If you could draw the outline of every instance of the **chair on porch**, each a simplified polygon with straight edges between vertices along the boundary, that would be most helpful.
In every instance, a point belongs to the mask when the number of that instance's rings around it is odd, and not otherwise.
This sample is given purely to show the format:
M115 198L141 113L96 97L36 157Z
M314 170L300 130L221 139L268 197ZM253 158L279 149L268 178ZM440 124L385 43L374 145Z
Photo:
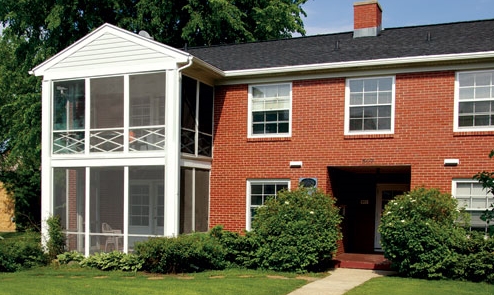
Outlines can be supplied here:
M120 236L118 235L111 235L106 237L105 247L105 251L106 253L109 245L113 245L114 250L119 250L119 244ZM122 234L121 230L112 229L112 227L107 223L103 222L102 225L102 233L105 234Z

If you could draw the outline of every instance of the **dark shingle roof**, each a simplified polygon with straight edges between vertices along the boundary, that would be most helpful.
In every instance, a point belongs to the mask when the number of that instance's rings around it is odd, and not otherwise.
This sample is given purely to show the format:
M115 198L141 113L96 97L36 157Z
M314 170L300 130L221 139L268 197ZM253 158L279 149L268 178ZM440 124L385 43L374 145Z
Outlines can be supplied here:
M189 48L188 52L206 62L224 71L254 69L289 66L369 60L404 57L481 52L494 50L494 19L486 20L384 29L379 36L371 37L353 38L353 32L312 36L272 41L258 42L207 47ZM337 41L339 45L338 50L336 46Z

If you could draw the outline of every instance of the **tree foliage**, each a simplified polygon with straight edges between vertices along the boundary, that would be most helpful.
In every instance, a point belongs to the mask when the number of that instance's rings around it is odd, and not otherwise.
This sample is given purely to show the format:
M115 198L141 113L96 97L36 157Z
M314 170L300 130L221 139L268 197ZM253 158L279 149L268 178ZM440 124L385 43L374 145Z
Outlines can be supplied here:
M306 15L301 6L308 0L102 0L0 0L0 24L6 26L0 39L0 149L1 156L0 179L14 199L16 225L20 228L29 227L40 221L41 111L41 79L28 75L29 70L70 45L104 23L110 23L132 32L147 31L158 41L175 47L208 45L290 37L292 33L297 32L304 35L302 16Z

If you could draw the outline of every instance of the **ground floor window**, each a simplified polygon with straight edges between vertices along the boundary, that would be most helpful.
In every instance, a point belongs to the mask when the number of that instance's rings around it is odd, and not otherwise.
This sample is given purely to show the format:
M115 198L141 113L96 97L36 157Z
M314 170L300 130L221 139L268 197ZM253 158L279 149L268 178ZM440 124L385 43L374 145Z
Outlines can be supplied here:
M487 223L481 220L480 216L484 213L486 209L490 208L493 203L494 205L494 199L492 194L487 192L487 190L482 187L482 184L477 181L469 179L455 179L453 182L453 195L458 201L458 206L461 208L465 208L471 216L471 230L487 231Z
M290 181L288 180L280 180L260 179L258 180L248 180L247 185L247 227L246 225L247 230L251 230L251 223L253 218L255 214L256 209L264 204L266 200L272 197L275 197L278 192L284 189L289 189Z

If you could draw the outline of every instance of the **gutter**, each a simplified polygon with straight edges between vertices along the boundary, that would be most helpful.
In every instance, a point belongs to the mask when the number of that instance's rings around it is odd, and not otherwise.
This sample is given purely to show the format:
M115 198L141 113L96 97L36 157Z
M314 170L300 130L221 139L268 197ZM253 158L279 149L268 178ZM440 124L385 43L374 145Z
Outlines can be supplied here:
M240 70L224 71L224 77L229 78L257 75L280 74L294 73L304 71L315 71L341 69L358 67L389 66L403 64L415 64L431 62L460 61L468 59L490 58L494 58L494 54L493 50L488 52L467 53L459 54L436 55L426 56L419 56L399 58L394 58L370 60L329 63L305 65L287 66L267 68Z

